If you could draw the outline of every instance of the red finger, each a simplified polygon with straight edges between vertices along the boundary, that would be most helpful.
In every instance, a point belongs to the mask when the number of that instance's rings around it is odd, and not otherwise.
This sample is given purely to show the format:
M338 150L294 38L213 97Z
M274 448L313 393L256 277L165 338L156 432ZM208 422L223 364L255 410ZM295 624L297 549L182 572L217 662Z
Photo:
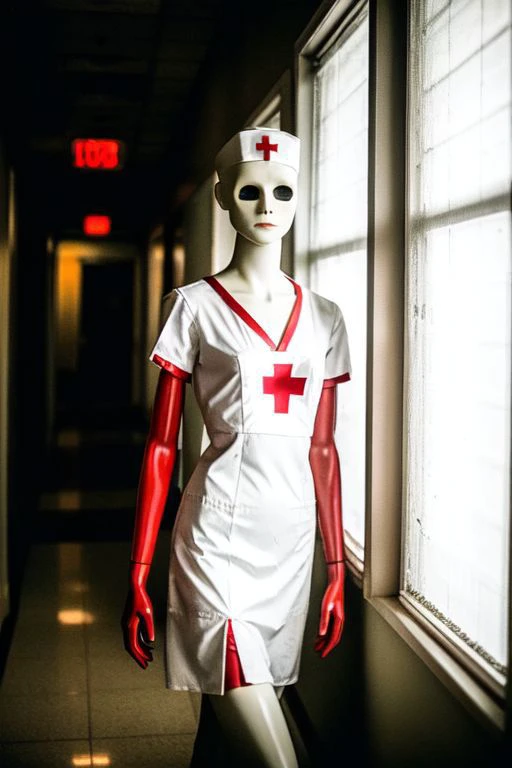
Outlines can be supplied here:
M328 655L338 643L340 638L343 624L343 620L338 615L333 618L333 624L329 639L322 653L322 658Z
M142 617L146 631L146 635L149 643L154 643L155 639L155 635L154 622L153 615L151 611L146 611L143 617Z
M137 637L138 646L145 655L147 661L153 661L152 651L154 647L154 641L149 640L148 631L145 623L143 619L141 618L138 628Z
M318 634L315 642L314 647L315 651L320 652L323 650L329 638L329 634L325 633L327 634L322 635Z
M140 646L138 634L139 621L138 617L130 622L128 626L130 647L132 655L136 662L144 669L147 667L148 663L151 659L147 655L147 654Z
M138 647L136 632L137 632L136 628L130 627L129 633L130 639L130 653L132 657L140 667L141 666L144 670L147 666L147 662L141 654Z
M319 635L323 636L327 634L329 622L331 614L332 607L327 600L322 603L320 620L319 631Z
M322 656L322 652L325 645L325 640L321 640L316 642L314 648L315 652L320 653Z

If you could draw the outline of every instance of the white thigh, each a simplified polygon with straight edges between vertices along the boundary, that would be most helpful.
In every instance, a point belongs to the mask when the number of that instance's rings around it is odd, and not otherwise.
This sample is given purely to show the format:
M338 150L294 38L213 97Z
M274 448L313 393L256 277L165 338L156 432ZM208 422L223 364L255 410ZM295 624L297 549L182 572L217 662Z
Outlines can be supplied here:
M209 697L218 720L230 744L242 760L244 765L262 768L298 768L297 759L287 724L274 688L271 684L260 684L231 689L222 696L214 695Z

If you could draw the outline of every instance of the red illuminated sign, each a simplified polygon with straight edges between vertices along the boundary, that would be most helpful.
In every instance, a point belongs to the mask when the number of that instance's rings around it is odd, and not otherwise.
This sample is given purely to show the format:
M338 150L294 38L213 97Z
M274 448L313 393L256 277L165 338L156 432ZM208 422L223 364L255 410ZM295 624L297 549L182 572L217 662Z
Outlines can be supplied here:
M118 140L108 139L75 139L72 143L72 154L74 167L82 169L101 170L117 170L121 168L123 163L124 144Z
M105 236L109 234L111 230L111 217L104 215L89 215L83 218L83 230L86 235L91 236Z

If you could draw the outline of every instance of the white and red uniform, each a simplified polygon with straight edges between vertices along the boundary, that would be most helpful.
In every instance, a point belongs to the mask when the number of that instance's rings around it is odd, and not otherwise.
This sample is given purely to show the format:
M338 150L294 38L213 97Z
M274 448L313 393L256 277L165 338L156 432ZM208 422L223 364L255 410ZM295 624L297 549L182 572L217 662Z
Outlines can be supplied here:
M347 336L342 315L337 305L294 283L296 300L281 340L276 344L216 279L208 277L173 291L169 316L151 355L151 360L181 378L191 378L210 441L184 490L172 536L166 655L169 688L223 694L227 626L230 618L242 668L247 683L291 684L297 680L304 626L308 607L316 522L314 486L309 461L310 442L322 386L332 386L351 377Z

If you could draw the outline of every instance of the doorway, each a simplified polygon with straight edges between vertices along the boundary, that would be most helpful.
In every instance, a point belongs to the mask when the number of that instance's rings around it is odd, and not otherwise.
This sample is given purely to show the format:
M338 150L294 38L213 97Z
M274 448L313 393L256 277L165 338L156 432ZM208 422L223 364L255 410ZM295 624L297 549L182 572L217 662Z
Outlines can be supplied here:
M79 324L78 373L78 406L92 411L110 404L119 407L130 406L132 390L133 308L134 263L130 260L107 262L88 262L83 263L81 314Z

